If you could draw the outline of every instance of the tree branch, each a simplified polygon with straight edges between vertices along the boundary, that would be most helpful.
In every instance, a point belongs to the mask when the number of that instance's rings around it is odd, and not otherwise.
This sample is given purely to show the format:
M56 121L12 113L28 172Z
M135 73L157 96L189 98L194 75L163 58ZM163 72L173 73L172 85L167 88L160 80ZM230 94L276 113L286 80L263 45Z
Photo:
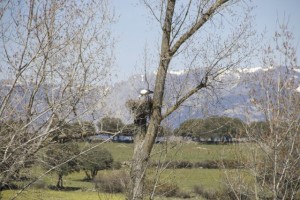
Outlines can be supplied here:
M201 89L204 88L208 87L207 86L208 79L208 75L206 75L204 79L204 80L201 81L200 84L199 84L191 90L185 95L178 100L170 109L169 108L163 116L162 114L162 119L166 118L167 117L172 113L186 100Z
M181 36L170 50L170 56L174 55L181 46L187 40L199 29L203 26L218 9L227 2L230 0L219 0L211 6L202 16L195 25L194 25L186 32Z

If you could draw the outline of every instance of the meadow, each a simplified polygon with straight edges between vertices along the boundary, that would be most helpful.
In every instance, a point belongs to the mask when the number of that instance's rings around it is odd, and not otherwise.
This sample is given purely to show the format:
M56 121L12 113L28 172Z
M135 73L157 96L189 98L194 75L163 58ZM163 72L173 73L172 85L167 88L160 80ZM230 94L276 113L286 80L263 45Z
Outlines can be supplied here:
M53 186L57 183L57 178L56 174L49 174L43 177L32 185L31 187L17 196L16 200L35 199L49 199L54 200L65 199L69 200L90 199L123 199L126 197L122 194L116 194L100 193L96 190L93 182L82 181L86 175L82 172L74 173L64 177L64 187L71 189L68 191L57 191L49 188L49 186ZM223 159L235 159L237 152L240 152L239 145L234 144L226 145L208 145L192 143L165 143L155 145L151 158L152 162L165 161L166 163L169 161L188 161L192 163L207 161L211 161ZM180 190L191 195L192 199L202 199L193 194L194 186L200 186L209 191L216 191L222 188L223 184L223 170L219 169L185 168L179 169L170 169L159 169L160 179L161 183L169 183L176 184ZM130 161L133 150L133 144L115 143L110 142L101 145L99 148L105 148L111 152L115 161L122 163ZM39 177L44 172L39 166L35 166L23 173L25 173L33 177ZM6 190L2 192L2 199L11 199L18 190ZM149 171L148 177L154 179L158 172L154 166ZM104 170L99 172L99 176L112 173L112 172L117 170ZM123 166L120 170L127 172L129 172L129 166ZM25 181L16 183L20 186L25 185L29 181ZM84 143L79 144L84 147Z

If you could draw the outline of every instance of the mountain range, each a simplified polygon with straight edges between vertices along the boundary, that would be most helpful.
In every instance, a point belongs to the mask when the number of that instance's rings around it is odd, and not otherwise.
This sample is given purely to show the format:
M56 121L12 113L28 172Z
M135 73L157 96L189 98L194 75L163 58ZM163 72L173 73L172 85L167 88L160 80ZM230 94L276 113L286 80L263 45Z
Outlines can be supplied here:
M170 127L175 128L187 119L208 117L213 115L233 117L241 119L247 122L251 121L264 120L263 114L257 108L253 106L252 100L257 97L263 95L263 91L260 89L263 82L275 82L279 80L293 80L293 85L290 89L300 95L300 67L295 68L287 67L274 67L264 68L259 67L255 68L239 69L227 71L212 81L208 81L208 87L202 89L188 99L174 112L162 122ZM143 88L154 89L154 85L156 73L152 72L145 75L136 74L123 81L117 82L112 85L100 87L95 87L87 92L84 101L90 105L93 105L92 115L88 114L83 116L82 120L92 120L97 123L101 118L105 116L121 118L124 123L128 124L133 123L133 117L126 105L127 100L135 100L139 99L139 91ZM164 112L173 105L174 105L179 98L203 80L203 71L198 70L180 71L170 71L167 76L162 112ZM21 116L18 113L26 112L25 105L29 101L28 91L33 90L31 86L16 85L15 91L11 99L12 105L16 111L16 115ZM36 102L34 109L38 114L48 109L45 99L45 91L42 86L35 98ZM10 81L1 80L0 95L0 102L2 102L4 97L11 85ZM61 105L61 111L68 113L72 118L72 108L68 105ZM79 113L85 113L86 107L80 104L77 109ZM48 118L49 114L44 114L38 119L42 122ZM49 88L54 88L54 84ZM12 111L9 108L7 112ZM66 103L72 103L71 101Z
M191 118L195 118L208 117L214 115L219 115L239 118L245 121L255 121L264 119L262 113L257 110L251 103L253 96L249 95L254 91L259 91L260 83L268 77L274 79L292 77L299 87L293 88L300 93L300 69L289 69L286 67L266 68L256 67L258 68L238 69L234 71L229 71L225 73L209 87L201 90L184 102L182 106L166 119L165 118L164 123L171 127L178 127L184 121ZM153 90L156 73L154 72L146 75L134 75L130 77L125 81L121 81L116 83L110 88L110 92L105 101L106 105L105 114L115 117L119 117L126 123L132 123L133 119L128 109L125 105L126 101L130 99L138 99L140 89L147 88ZM179 96L183 94L198 83L202 78L200 72L194 71L171 71L168 75L165 89L164 104L163 112L175 103Z

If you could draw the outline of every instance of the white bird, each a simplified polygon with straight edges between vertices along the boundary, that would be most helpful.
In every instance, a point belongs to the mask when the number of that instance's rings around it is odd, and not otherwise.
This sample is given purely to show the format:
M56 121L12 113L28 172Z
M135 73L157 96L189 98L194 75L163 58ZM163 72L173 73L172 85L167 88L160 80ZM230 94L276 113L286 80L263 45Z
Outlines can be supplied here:
M146 96L154 92L148 89L143 89L141 90L140 91L140 96Z

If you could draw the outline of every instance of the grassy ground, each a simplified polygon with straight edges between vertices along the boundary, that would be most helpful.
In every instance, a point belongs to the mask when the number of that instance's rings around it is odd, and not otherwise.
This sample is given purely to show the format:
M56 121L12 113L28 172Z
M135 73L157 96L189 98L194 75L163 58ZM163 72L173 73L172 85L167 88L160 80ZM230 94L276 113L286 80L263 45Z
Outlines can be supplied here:
M194 187L194 186L199 185L197 186L202 186L206 189L210 190L211 189L221 189L222 185L222 183L221 178L223 174L222 170L216 169L166 169L162 174L160 178L161 182L164 183L173 183L177 184L182 191L188 192L192 192ZM154 172L152 171L151 175L147 176L150 177L154 177Z
M195 143L183 144L179 144L171 144L167 145L161 144L155 145L153 153L154 159L164 159L165 156L167 160L184 160L192 162L199 162L207 160L228 159L234 159L236 151L236 145L206 145L202 144L200 145Z
M125 198L122 194L110 194L100 193L88 191L79 191L81 190L69 192L71 191L57 191L41 189L30 189L20 194L16 199L17 200L48 200L97 200L95 199L102 200L121 200ZM7 191L3 192L3 199L9 199L14 195L16 191L12 190Z
M82 171L78 173L74 173L64 177L64 186L70 188L79 189L72 191L56 191L48 189L48 185L52 186L56 185L57 178L55 174L50 174L44 177L36 183L28 190L16 198L20 200L31 199L49 199L53 200L64 199L70 200L89 199L125 199L122 194L113 195L109 194L99 194L94 188L94 184L90 182L86 182L82 181L85 175ZM187 144L173 144L159 144L155 145L152 156L152 160L183 160L193 162L198 162L206 160L214 160L222 158L229 159L234 159L237 148L236 145L201 145L193 143ZM185 191L191 193L195 185L200 185L207 189L220 189L222 186L222 181L221 177L223 173L222 170L214 169L166 169L161 175L161 182L176 183L182 191ZM106 148L111 152L115 160L121 162L131 160L133 149L133 144L111 143L101 144L101 148ZM34 166L28 174L34 177L37 177L44 172L41 168ZM9 199L17 192L13 190L8 190L3 192L2 191L3 199ZM153 176L156 170L152 169L149 173L149 177ZM109 171L104 171L100 173L109 173ZM80 146L85 147L84 142ZM27 182L19 183L20 184L24 184ZM125 170L130 171L126 167Z
M152 154L152 159L155 160L161 159L164 160L185 160L193 162L197 162L207 160L214 160L223 158L224 159L234 159L238 148L236 144L230 145L208 145L202 144L200 145L196 143L170 143L166 144L155 144ZM113 143L109 142L101 145L101 147L108 149L112 154L114 159L121 162L131 160L132 156L133 148L133 144Z

